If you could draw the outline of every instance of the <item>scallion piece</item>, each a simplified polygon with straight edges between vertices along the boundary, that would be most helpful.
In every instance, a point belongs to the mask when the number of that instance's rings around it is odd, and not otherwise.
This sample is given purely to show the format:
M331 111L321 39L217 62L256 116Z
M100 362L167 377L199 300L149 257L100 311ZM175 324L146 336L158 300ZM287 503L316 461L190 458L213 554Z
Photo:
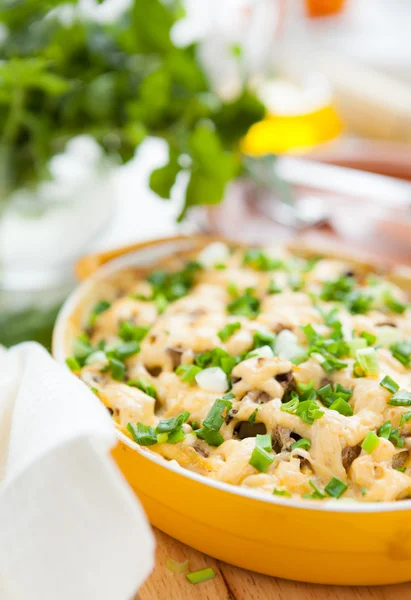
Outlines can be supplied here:
M157 393L155 388L150 382L143 378L141 378L137 379L129 380L127 383L128 386L135 387L139 389L148 395L155 399L157 399Z
M304 494L303 498L312 499L322 499L326 498L326 494L322 493L316 485L313 480L309 480L309 485L313 488L314 492L311 494Z
M272 463L274 461L274 457L261 447L256 445L250 458L249 463L251 465L261 472L266 472L268 468Z
M281 411L290 413L294 413L296 410L299 404L299 398L297 394L292 394L291 399L287 402L282 404L281 407Z
M292 494L285 490L280 490L276 488L274 488L273 493L273 495L281 496L286 497L292 497Z
M163 444L163 443L167 442L168 438L168 433L157 433L156 436L158 445L159 444Z
M119 331L119 336L126 342L130 341L134 341L138 342L142 341L147 334L149 330L149 326L137 326L133 323L129 321L124 321L120 324Z
M156 434L161 433L170 433L181 427L188 419L191 413L185 411L178 416L160 420L156 428Z
M75 357L67 357L65 362L70 369L70 370L74 372L79 371L81 370L81 366L78 361Z
M206 427L201 428L194 431L194 432L199 439L203 439L206 442L211 446L218 446L220 445L225 441L221 434L217 431L210 429Z
M218 431L222 425L229 411L232 407L232 402L228 400L217 399L203 421L203 425L209 429L213 430Z
M185 434L182 428L178 428L174 431L168 434L168 442L172 444L179 442L185 439Z
M258 411L258 408L256 408L252 413L248 419L248 421L250 424L254 424L255 422Z
M399 386L390 376L386 376L381 380L380 385L381 386L388 390L389 392L394 393L399 390Z
M175 371L177 375L181 377L181 380L191 385L195 384L195 378L198 373L203 369L195 365L179 365Z
M206 581L215 577L215 571L211 568L203 568L203 569L193 572L186 574L186 577L189 582L193 584L197 584Z
M406 407L411 406L411 392L400 390L393 394L393 395L387 403L393 406L401 406Z
M378 375L379 371L379 361L377 353L374 347L367 347L362 349L357 350L356 354L356 358L361 368L366 375L374 376Z
M370 431L369 431L362 443L361 446L366 452L370 454L376 449L380 442L380 441L378 437L374 432Z
M340 397L335 400L329 407L330 410L334 410L345 416L353 416L353 411L351 407L348 403L347 401Z
M307 450L311 449L311 441L307 438L301 438L301 439L291 444L291 450L296 450L294 449L301 448Z
M379 428L377 432L378 437L387 439L387 441L390 437L392 429L392 425L391 421L386 421L386 422L382 424Z
M327 494L335 498L340 498L341 495L348 489L348 485L336 477L333 477L324 489Z
M404 425L406 423L411 420L411 410L410 412L404 413L401 417L400 422L400 426Z
M112 378L117 381L123 381L125 377L125 371L126 371L124 363L120 360L116 358L113 357L109 359L109 366L111 373Z
M135 442L140 445L146 446L153 445L157 443L157 438L153 427L144 425L143 423L137 422L136 425L128 422L127 429L131 434Z
M267 434L257 434L256 437L256 445L262 448L268 452L272 452L272 440L271 436L268 432Z
M170 557L167 557L166 561L166 565L167 569L174 573L185 573L188 569L188 560L181 562L176 561Z
M357 350L368 347L367 346L367 341L363 338L355 338L346 342L349 349L349 355L351 358L355 358Z
M217 334L221 341L225 342L226 341L238 330L242 327L240 322L236 322L234 323L229 323L222 328Z

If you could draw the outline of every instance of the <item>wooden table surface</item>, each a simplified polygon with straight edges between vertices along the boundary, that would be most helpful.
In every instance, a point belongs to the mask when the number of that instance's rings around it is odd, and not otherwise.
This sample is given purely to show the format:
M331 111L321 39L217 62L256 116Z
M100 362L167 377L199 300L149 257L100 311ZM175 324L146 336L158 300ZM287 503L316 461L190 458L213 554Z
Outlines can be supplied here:
M163 533L154 529L157 542L156 563L153 572L140 590L135 600L303 600L406 600L411 597L411 583L388 586L370 587L351 587L325 586L287 581L266 576L235 567L194 550ZM195 585L189 583L183 574L174 574L165 567L168 556L179 562L189 559L189 570L196 570L206 567L212 567L216 573L215 579Z

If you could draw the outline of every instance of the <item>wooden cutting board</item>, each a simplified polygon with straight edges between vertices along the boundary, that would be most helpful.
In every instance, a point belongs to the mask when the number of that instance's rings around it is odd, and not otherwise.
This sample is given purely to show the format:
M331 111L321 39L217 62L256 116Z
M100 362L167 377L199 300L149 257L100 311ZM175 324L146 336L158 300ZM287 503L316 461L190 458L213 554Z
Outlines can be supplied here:
M140 590L134 600L303 600L405 600L411 597L411 583L388 586L370 587L358 587L326 586L293 582L262 575L238 568L217 560L190 548L154 528L157 543L156 562L153 572ZM212 567L216 573L215 579L195 585L189 583L183 574L174 574L165 567L168 556L179 562L189 559L189 570L196 570L206 567Z

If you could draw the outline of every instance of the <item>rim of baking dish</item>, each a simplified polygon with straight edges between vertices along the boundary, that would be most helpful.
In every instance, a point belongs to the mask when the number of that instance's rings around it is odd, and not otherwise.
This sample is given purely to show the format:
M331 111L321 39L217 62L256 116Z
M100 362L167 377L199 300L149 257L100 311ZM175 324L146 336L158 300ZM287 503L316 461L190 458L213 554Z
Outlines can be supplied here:
M178 474L227 493L233 494L271 504L299 509L332 512L355 513L374 513L411 510L411 499L388 502L376 502L364 503L330 499L316 502L308 500L286 499L279 497L266 495L258 491L214 480L184 468L174 461L168 461L161 456L142 448L115 427L113 422L118 437L122 442L151 461ZM136 256L141 254L144 250L149 252L162 243L181 243L184 247L180 250L189 249L193 245L194 239L186 238L159 239L157 245L143 246L111 260L97 269L95 273L79 284L68 297L59 311L54 328L52 342L52 350L54 358L60 363L65 365L66 354L66 336L67 324L78 305L97 284L116 271L127 267L136 266L134 261Z

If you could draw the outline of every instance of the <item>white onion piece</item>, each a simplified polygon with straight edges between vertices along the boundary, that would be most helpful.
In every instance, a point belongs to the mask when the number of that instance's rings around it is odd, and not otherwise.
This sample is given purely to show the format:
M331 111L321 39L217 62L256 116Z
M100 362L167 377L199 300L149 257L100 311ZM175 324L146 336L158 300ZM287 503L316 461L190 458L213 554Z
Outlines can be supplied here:
M225 393L228 389L228 384L227 377L224 371L219 367L210 367L199 372L195 377L197 383L202 389L218 393Z
M302 355L304 353L304 349L298 344L297 336L293 332L289 330L282 330L277 336L275 342L275 346L274 350L276 355L283 360L292 360L297 357Z
M209 268L214 266L218 264L222 264L228 259L230 254L229 249L225 243L219 242L214 242L203 249L198 255L197 259L204 267Z
M272 358L275 356L271 347L267 345L264 346L260 347L252 351L251 352L249 357L252 358L261 358L259 357L266 358Z
M95 352L94 352L88 356L85 362L86 365L91 365L103 363L107 363L108 361L105 352L101 351L97 351Z

